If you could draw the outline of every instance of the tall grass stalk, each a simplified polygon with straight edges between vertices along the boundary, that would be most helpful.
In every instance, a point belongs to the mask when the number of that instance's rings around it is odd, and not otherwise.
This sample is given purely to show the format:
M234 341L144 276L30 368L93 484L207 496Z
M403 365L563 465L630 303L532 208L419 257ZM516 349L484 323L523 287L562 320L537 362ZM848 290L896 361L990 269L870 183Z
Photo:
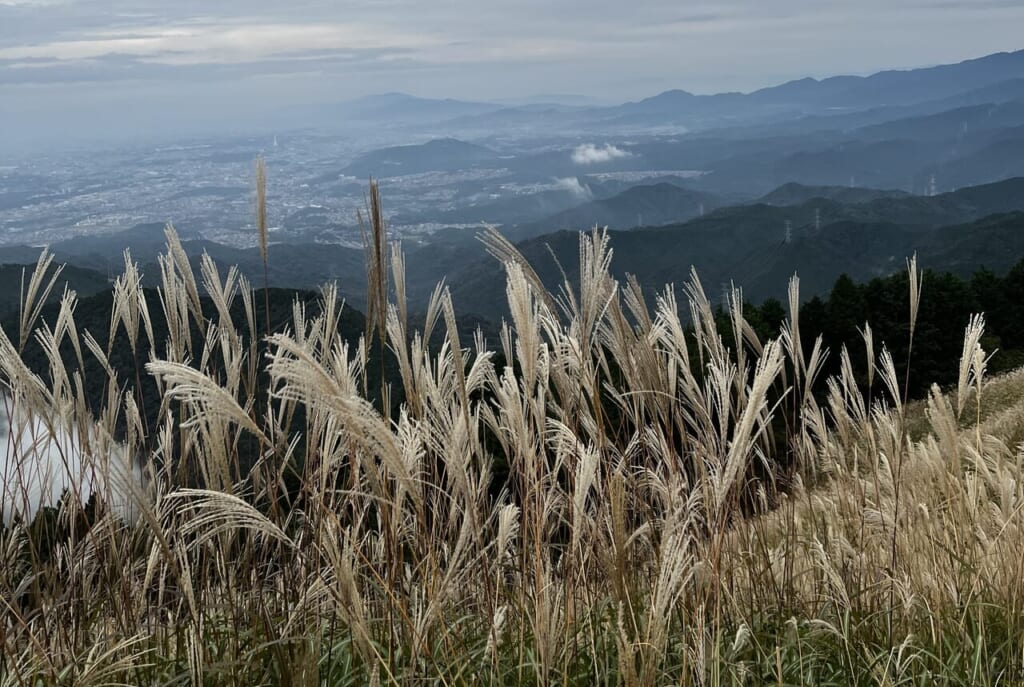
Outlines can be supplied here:
M267 176L265 158L258 156L255 163L255 220L261 259L263 266L266 325L266 333L268 337L271 332L270 319L269 290L269 267L268 258L269 232L267 218L266 188Z

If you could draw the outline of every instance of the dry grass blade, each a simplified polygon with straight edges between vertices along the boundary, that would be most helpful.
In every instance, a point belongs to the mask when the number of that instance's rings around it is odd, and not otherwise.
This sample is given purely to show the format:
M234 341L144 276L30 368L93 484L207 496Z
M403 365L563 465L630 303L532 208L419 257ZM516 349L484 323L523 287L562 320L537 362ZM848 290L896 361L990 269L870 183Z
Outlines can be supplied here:
M166 361L152 361L145 366L150 374L160 377L167 384L169 397L194 404L196 411L192 418L182 422L181 427L194 427L200 422L213 423L219 420L231 422L249 431L267 445L269 441L260 427L229 391L201 372L181 363Z
M39 256L36 266L32 273L26 287L24 271L22 275L21 290L19 302L20 311L19 324L19 351L23 350L31 334L42 309L48 300L53 289L63 270L63 264L50 272L54 257L45 248Z
M166 496L164 502L169 507L173 507L177 515L182 518L181 532L186 535L200 535L197 544L205 542L221 534L243 529L252 531L284 544L291 548L295 546L289 537L275 524L251 505L239 497L217 491L196 489L181 489Z
M722 514L727 496L733 489L742 470L747 467L749 457L759 436L766 429L770 410L766 394L781 372L783 359L780 345L776 342L769 342L757 364L752 385L747 397L746 403L730 443L724 468L715 483L715 491L716 511Z
M512 243L494 227L489 226L481 233L479 238L488 251L492 255L501 263L506 266L513 263L520 267L537 296L543 299L547 310L551 312L556 312L554 300L533 268Z
M261 156L256 159L255 166L255 221L262 263L266 264L268 260L268 247L269 239L268 232L266 196L267 173L265 159Z
M193 315L197 320L202 321L202 309L199 291L191 264L178 235L172 224L168 223L165 229L165 233L168 249L167 255L177 272L177 276L181 278Z
M983 366L980 370L976 362L980 352L982 359L984 358L980 343L985 330L985 321L983 315L974 315L966 328L963 350L960 360L956 397L956 412L958 419L961 415L971 386L983 377Z
M917 253L907 260L907 270L909 279L910 297L910 336L913 337L918 317L920 306L922 279L922 275L917 263Z
M366 258L366 271L368 292L367 299L367 330L376 333L382 343L386 337L386 323L388 298L387 231L378 181L370 179L365 220L362 213L357 213L357 219L361 230Z

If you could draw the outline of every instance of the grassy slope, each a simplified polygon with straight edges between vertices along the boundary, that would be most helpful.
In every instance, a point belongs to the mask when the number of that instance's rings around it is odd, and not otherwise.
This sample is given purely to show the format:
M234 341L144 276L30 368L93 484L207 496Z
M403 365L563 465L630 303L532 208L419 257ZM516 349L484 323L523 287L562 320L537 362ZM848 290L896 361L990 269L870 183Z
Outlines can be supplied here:
M869 347L880 397L871 409L849 372L841 372L824 400L806 391L821 361L801 345L795 312L780 343L746 335L747 346L728 350L706 297L694 287L681 305L695 312L699 336L685 335L676 302L666 297L647 318L639 296L607 274L608 245L598 235L581 244L575 269L583 286L564 315L548 310L548 295L527 270L509 267L511 326L501 345L508 366L457 336L451 303L442 298L436 323L450 344L432 352L405 328L397 302L389 332L407 402L399 415L383 417L362 393L367 366L338 334L332 297L272 339L266 356L238 336L258 309L208 312L192 297L191 268L179 261L163 283L167 346L147 366L164 390L156 448L145 455L150 480L134 498L141 517L134 525L69 500L30 531L17 527L0 532L0 582L4 672L26 680L77 684L325 684L434 682L444 684L1018 684L1024 677L1019 639L1024 635L1024 477L1019 448L1024 371L985 385L980 325L967 331L957 401L935 393L924 411L932 430L913 440L900 377L883 351ZM10 343L0 337L0 365L25 404L57 424L83 417L83 400L70 392L62 360L51 359L52 398L32 383ZM254 441L262 458L246 476L231 472L241 438ZM127 329L142 296L129 285L111 310ZM510 468L508 490L492 495L488 477L501 458ZM166 468L168 455L199 478L197 484ZM179 317L203 335L186 347ZM273 379L274 400L265 399L255 377ZM133 402L112 395L112 406L131 416ZM110 432L116 415L101 412L100 426ZM214 306L221 287L208 280ZM748 331L736 308L735 329Z

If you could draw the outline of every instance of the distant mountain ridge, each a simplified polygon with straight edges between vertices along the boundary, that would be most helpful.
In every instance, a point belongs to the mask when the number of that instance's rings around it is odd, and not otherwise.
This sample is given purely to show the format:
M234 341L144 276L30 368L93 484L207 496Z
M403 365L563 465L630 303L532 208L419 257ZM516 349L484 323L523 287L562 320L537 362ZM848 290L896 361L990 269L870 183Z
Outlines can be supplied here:
M674 184L663 182L637 185L609 198L594 200L558 213L537 222L516 228L510 235L518 239L564 229L587 230L595 226L606 226L612 229L627 229L644 226L655 226L686 221L712 211L727 204L721 197L708 193L690 190Z
M752 104L795 106L817 111L833 108L865 108L898 105L951 97L966 91L979 89L1024 77L1024 50L998 53L957 63L917 69L883 71L865 77L841 75L818 80L808 77L745 93L732 92L707 95L696 95L683 90L671 90L643 100L617 107L618 112L639 112L650 114L713 103L717 108Z
M904 191L835 186L810 186L794 182L789 182L760 198L758 202L770 205L783 206L798 205L816 199L825 199L847 204L864 203L884 198L897 197L907 197L912 195Z
M1024 50L992 54L956 63L914 69L881 71L867 76L838 75L822 79L802 78L744 93L696 94L677 88L634 101L613 105L595 105L575 97L569 102L534 102L515 105L443 98L422 98L402 93L388 93L304 108L307 117L335 125L348 123L375 126L429 127L436 134L440 125L447 127L446 135L467 136L493 129L545 126L551 130L588 128L592 131L631 130L638 126L669 126L687 130L706 130L804 116L814 117L889 108L910 108L920 103L950 101L948 108L1024 97Z
M897 138L930 138L938 140L947 140L978 132L1024 125L1024 101L1013 100L999 103L989 103L967 106L937 113L899 119L862 127L850 133L864 140L889 140Z
M375 150L357 157L342 172L347 175L363 178L370 176L381 177L397 176L434 171L454 171L475 167L483 163L495 163L499 157L496 152L483 146L448 137L437 139L433 139L421 144L396 146Z
M793 271L799 271L809 294L829 285L844 271L858 278L869 278L899 267L903 258L916 250L934 269L964 269L1015 262L1024 252L1024 178L1015 178L928 197L899 192L785 184L752 204L728 206L720 197L667 183L641 184L557 214L531 227L530 232L546 232L521 243L524 254L553 280L562 273L553 267L552 252L571 275L578 241L577 231L556 231L562 228L585 229L596 224L613 226L614 269L620 276L632 271L652 293L667 283L682 283L693 264L711 284L736 280L754 300L781 295L776 291ZM504 284L499 270L469 229L440 232L428 242L406 243L407 285L413 307L421 308L434 285L444 277L464 310L494 319L502 314ZM295 242L271 245L268 274L271 287L310 288L337 279L342 295L358 307L366 301L364 251L335 244ZM159 272L154 260L164 249L163 224L144 224L116 234L76 237L50 246L58 261L94 271L94 283L102 286L107 274L120 272L124 248L142 267L148 285L155 285ZM236 264L256 287L264 282L259 248L231 248L185 234L181 243L197 267L204 252L223 268ZM39 250L23 246L0 247L0 263L33 261ZM655 228L628 228L681 214L698 213L703 203L705 215ZM639 207L649 214L634 221Z
M74 265L64 265L46 302L51 303L58 302L66 289L73 291L80 297L86 297L110 289L113 283L103 273ZM36 263L26 264L0 264L0 319L15 316L19 313L22 289L34 271ZM52 265L46 273L48 278L55 274L56 265Z
M690 267L695 266L708 289L733 280L753 302L784 295L788 277L798 271L805 297L823 292L844 272L859 280L884 275L903 268L903 259L917 251L924 266L938 270L951 269L967 274L980 267L1007 268L1024 255L1024 179L1015 179L931 197L900 195L879 197L866 202L845 204L823 198L792 206L753 205L724 208L684 224L612 232L613 272L623 279L627 273L636 275L648 294L654 294L669 282L678 286L688 280ZM518 247L550 286L561 279L562 270L575 279L578 242L577 231L562 231L523 241ZM466 310L497 319L504 314L503 283L482 263L449 278L455 302Z
M349 118L355 121L371 122L398 119L408 119L429 122L482 113L497 109L501 106L489 103L466 101L448 98L423 98L401 93L394 92L376 95L372 95L324 107L336 115Z

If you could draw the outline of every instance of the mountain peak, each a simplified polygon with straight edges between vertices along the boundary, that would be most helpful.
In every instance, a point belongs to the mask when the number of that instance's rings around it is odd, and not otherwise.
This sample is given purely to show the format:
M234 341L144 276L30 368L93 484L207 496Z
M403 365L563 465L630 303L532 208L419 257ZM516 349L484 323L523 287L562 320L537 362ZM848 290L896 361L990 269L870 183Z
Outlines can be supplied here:
M674 100L685 99L691 99L697 97L696 95L691 92L681 89L671 89L642 100L641 102L649 102L659 100L666 100L670 99Z

